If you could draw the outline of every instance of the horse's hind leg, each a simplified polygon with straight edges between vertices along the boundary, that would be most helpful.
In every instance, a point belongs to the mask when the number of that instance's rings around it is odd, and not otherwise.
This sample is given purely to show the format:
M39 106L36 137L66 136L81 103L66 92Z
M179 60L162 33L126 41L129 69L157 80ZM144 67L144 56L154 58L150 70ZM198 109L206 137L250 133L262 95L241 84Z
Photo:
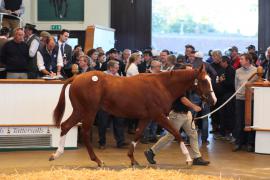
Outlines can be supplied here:
M163 114L161 117L157 119L157 121L160 125L171 133L177 140L180 144L180 147L182 152L186 157L186 161L187 165L192 165L192 160L190 156L189 152L186 147L180 135L179 131L174 128L173 127L169 122L167 118Z
M137 144L141 137L144 130L146 126L149 122L150 121L144 120L139 120L138 128L136 130L135 134L134 141L132 141L128 152L128 157L129 157L131 161L131 165L133 166L135 165L139 165L139 163L135 160L134 156L134 152Z
M55 153L53 153L49 159L49 161L50 161L54 160L58 158L64 153L64 149L66 137L66 135L71 128L77 124L80 118L79 119L79 114L73 111L70 117L65 121L61 124L61 131L59 144L58 148ZM77 114L77 117L76 115Z
M91 128L94 121L95 115L94 113L92 114L87 113L89 114L83 119L82 126L82 131L83 139L89 155L91 160L96 162L100 168L101 167L105 165L104 164L96 155L93 150L92 146L90 142L90 128Z

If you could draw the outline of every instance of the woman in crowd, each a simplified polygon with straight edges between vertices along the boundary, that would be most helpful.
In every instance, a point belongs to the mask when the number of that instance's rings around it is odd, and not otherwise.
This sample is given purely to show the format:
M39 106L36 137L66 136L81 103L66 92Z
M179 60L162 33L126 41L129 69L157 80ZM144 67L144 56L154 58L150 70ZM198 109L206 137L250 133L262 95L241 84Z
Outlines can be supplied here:
M139 74L138 67L139 62L140 64L141 59L141 55L138 53L134 53L130 56L129 61L126 67L126 76L128 77L133 76Z

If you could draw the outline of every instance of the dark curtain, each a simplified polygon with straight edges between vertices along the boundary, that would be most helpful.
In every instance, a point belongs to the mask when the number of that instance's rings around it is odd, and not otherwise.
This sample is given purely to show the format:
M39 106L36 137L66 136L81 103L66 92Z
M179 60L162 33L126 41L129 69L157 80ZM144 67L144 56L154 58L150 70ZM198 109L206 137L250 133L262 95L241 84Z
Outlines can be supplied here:
M258 48L259 52L264 52L270 45L270 0L259 0L259 10L258 8L259 14L259 19L258 36Z
M111 0L111 27L116 29L115 36L116 44L115 42L115 47L120 50L127 48L134 50L139 50L144 49L151 46L151 39L152 5L152 0Z

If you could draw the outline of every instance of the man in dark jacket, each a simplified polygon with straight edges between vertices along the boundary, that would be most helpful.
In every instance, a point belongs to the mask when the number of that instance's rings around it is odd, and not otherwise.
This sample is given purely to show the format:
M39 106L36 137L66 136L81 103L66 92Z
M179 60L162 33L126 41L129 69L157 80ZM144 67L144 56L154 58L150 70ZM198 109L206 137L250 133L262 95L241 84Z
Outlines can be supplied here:
M26 79L28 78L28 74L29 70L28 69L28 65L29 57L27 44L24 41L24 32L22 28L17 28L15 31L14 39L10 41L9 41L3 46L1 56L1 63L5 65L7 74L7 78L18 79L16 78Z

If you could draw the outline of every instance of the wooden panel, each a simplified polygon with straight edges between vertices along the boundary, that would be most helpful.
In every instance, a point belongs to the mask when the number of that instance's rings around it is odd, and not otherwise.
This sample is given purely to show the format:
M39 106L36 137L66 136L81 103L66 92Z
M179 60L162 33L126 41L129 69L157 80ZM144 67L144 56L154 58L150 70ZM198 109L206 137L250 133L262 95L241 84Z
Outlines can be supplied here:
M93 48L94 38L94 36L95 26L88 26L85 32L85 40L84 53L85 53L89 52L87 51Z
M152 5L152 0L111 0L111 27L116 29L115 37L116 41L115 48L122 50L126 48L133 49L143 49L147 47L151 46L151 27Z

